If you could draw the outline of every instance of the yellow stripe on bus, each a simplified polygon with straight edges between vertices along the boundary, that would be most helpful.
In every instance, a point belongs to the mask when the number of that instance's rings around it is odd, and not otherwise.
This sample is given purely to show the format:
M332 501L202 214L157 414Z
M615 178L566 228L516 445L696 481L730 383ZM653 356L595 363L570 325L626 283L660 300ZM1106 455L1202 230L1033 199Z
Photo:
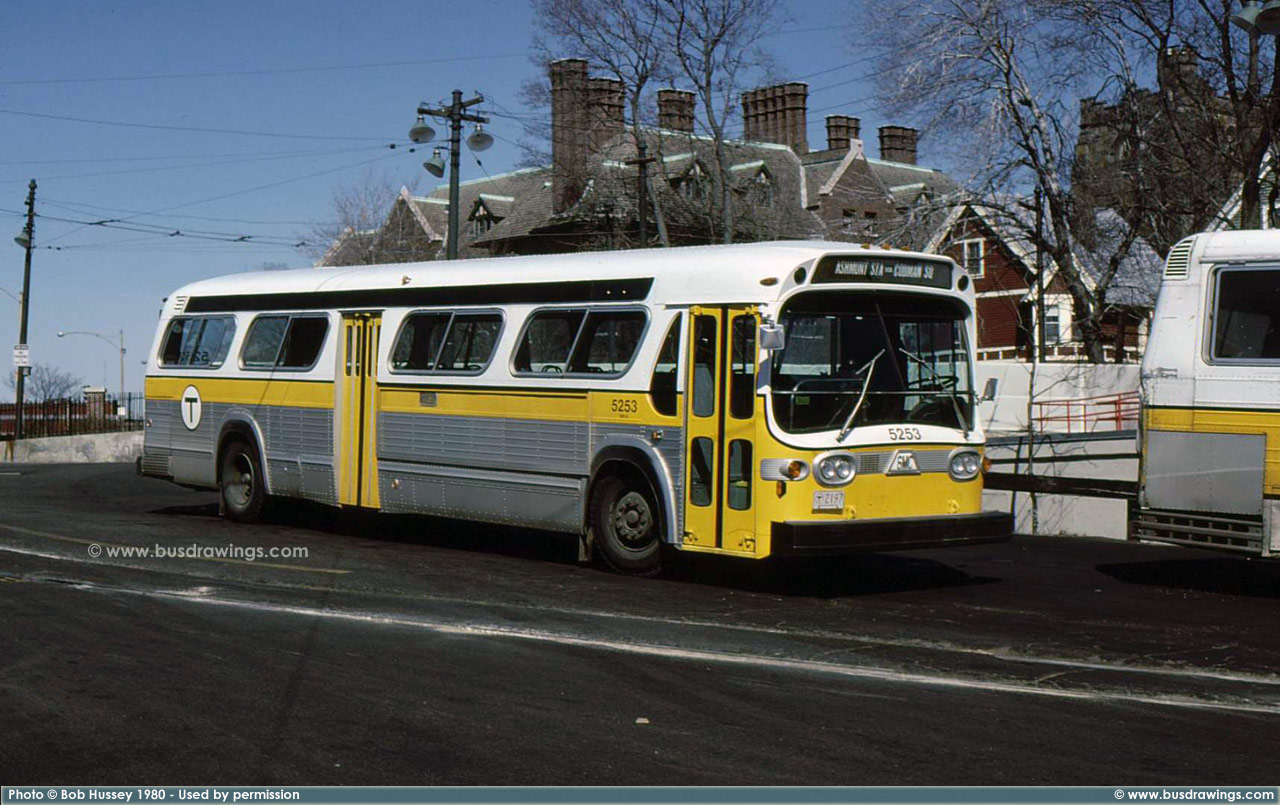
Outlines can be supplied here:
M165 377L147 377L145 385L146 399L151 400L178 401L187 386L195 386L203 403L285 406L332 409L334 404L334 387L332 382L309 382L275 378L271 379L229 378Z

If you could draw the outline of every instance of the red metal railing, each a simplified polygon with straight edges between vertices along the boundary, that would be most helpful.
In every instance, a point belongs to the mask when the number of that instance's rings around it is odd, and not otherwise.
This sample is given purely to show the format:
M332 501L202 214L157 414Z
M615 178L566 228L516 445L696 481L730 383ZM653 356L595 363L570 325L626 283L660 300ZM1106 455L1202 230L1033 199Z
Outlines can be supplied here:
M1037 430L1044 431L1048 430L1072 433L1085 433L1136 428L1140 412L1139 394L1135 391L1092 397L1038 401L1033 403L1033 419Z

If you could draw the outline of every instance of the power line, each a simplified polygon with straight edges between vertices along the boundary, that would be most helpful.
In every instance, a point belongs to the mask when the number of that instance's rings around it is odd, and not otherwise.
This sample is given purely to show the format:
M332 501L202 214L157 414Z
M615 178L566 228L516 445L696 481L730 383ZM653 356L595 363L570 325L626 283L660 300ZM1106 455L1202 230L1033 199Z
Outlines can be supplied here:
M110 171L101 171L75 174L41 175L35 177L41 181L139 174L244 164L294 158L305 158L317 155L312 153L305 153L286 156L261 157L237 160L226 160L178 165L173 165ZM369 146L364 147L334 150L322 153L333 154L351 153L370 150ZM24 182L28 179L0 180L0 184Z
M462 57L341 65L208 72L202 73L182 73L129 76L97 77L79 77L59 79L33 79L0 81L0 86L39 85L74 83L92 83L239 77L380 68L414 66L432 64L516 58L526 58L530 55L526 52Z
M158 124L149 124L74 117L5 109L0 109L0 114L91 124L133 128L174 131L208 133L309 140L334 140L349 141L353 140L380 141L384 138L358 136L306 135L275 132L261 132L242 130Z

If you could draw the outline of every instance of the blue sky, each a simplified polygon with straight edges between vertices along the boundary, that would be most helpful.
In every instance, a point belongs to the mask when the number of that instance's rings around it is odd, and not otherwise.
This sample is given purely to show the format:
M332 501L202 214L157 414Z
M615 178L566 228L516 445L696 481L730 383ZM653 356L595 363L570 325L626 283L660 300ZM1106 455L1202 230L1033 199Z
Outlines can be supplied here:
M330 220L333 189L373 170L428 191L434 184L420 166L427 154L407 152L406 134L418 103L444 101L454 89L485 94L497 143L477 163L463 149L462 180L509 171L520 158L521 124L505 115L531 115L519 100L519 85L537 72L529 57L531 11L523 0L470 0L466 3L314 2L300 3L71 2L52 0L24 6L20 21L0 34L0 304L0 344L17 342L19 294L24 251L11 240L21 227L28 180L39 182L29 341L33 360L75 372L87 383L117 386L118 358L112 346L92 337L56 338L58 330L125 331L128 389L141 390L143 357L150 348L160 301L178 286L197 278L257 270L264 263L310 266L310 259L293 246L314 222ZM778 62L778 78L809 82L809 139L814 148L824 147L823 114L859 115L872 155L875 127L891 122L882 118L868 80L875 63L849 46L846 26L857 0L794 1L786 7L790 19L763 43ZM148 231L139 233L84 224L108 219Z

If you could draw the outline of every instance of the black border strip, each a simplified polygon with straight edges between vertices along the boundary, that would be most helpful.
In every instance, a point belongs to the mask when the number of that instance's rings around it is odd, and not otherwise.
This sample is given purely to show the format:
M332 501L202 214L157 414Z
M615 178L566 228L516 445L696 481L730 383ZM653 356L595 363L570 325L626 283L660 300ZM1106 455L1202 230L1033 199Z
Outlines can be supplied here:
M188 300L184 313L212 313L264 311L381 309L396 307L454 306L641 301L648 298L654 278L478 285L446 287L410 287L355 290L194 296Z

